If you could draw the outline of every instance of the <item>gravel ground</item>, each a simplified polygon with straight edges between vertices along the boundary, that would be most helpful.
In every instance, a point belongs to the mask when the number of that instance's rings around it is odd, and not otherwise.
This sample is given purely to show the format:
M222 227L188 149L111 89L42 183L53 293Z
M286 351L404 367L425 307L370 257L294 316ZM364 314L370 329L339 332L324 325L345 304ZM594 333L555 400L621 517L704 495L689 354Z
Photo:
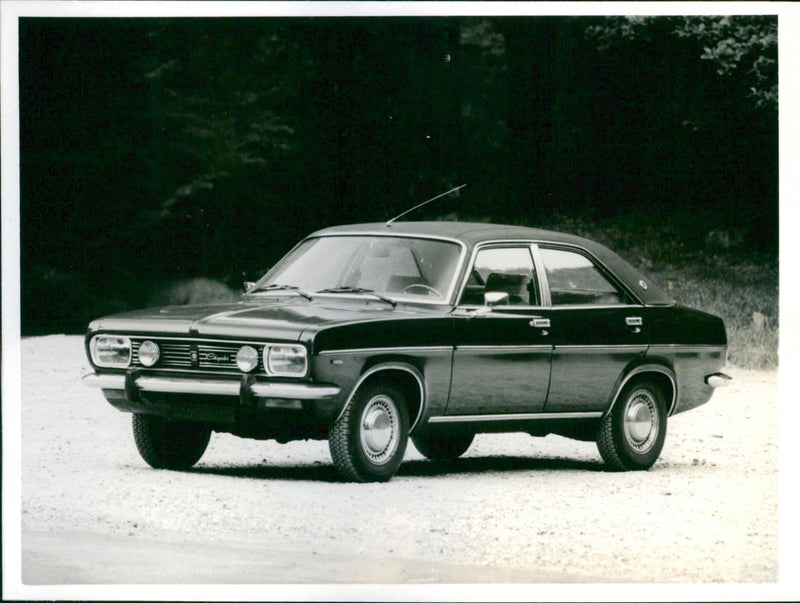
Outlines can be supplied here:
M709 404L671 419L665 448L657 464L648 472L606 473L594 444L575 442L556 436L536 438L521 434L479 436L465 457L450 465L425 461L411 445L398 475L388 484L339 483L325 442L299 442L282 445L214 434L209 449L193 471L183 472L156 471L145 465L134 448L129 415L117 411L78 380L88 369L80 337L52 336L22 340L22 580L24 584L343 583L770 583L778 580L778 486L777 373L729 369L735 383L716 393Z

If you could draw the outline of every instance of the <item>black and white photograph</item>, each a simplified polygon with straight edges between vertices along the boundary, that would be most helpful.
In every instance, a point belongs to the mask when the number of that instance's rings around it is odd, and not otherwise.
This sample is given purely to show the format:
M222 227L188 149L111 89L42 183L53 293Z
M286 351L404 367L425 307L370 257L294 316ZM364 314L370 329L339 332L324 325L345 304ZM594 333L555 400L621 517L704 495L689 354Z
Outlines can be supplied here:
M2 578L3 600L795 600L799 597L797 491L796 332L794 269L798 123L798 7L781 3L293 2L13 2L2 3Z

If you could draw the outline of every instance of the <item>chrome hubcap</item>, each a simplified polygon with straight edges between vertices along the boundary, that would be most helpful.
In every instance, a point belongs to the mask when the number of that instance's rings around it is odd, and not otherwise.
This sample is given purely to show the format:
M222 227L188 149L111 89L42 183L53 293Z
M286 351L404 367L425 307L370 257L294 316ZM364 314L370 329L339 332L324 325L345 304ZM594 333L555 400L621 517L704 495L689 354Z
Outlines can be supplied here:
M395 404L390 398L384 395L377 395L368 402L362 415L360 432L361 448L373 464L384 464L391 459L398 445L398 432L399 418Z
M638 390L629 397L625 409L623 430L628 445L638 453L647 453L653 446L659 433L659 418L655 401L648 390Z

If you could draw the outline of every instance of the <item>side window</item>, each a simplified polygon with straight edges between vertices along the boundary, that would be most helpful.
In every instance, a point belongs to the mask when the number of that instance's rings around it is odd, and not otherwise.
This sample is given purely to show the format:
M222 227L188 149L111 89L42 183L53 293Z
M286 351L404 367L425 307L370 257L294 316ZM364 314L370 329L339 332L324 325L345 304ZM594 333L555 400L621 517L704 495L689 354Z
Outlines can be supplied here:
M461 300L461 304L472 305L484 305L484 294L492 292L507 293L508 299L498 305L515 305L534 306L540 304L531 252L526 246L517 248L492 248L479 250L478 254Z
M540 248L541 255L549 285L552 305L585 304L611 305L631 303L628 297L607 279L589 259L581 254L575 252L559 249Z

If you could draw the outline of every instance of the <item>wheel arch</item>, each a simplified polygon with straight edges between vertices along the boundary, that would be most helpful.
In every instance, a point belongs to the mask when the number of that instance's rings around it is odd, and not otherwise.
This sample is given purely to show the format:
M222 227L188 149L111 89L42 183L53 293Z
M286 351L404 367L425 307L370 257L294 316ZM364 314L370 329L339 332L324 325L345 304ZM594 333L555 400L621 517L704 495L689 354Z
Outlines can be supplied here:
M632 382L639 380L648 380L654 382L661 390L667 403L667 416L671 416L676 406L678 397L677 379L674 372L670 367L660 364L651 363L635 366L626 373L619 381L614 390L611 400L600 421L611 413L619 398L623 388Z
M385 380L400 388L406 396L407 409L411 422L409 426L409 434L413 431L421 418L425 400L425 389L423 376L419 369L408 363L396 361L388 361L373 365L365 370L352 388L339 414L341 416L352 402L353 398L360 388L376 382Z

